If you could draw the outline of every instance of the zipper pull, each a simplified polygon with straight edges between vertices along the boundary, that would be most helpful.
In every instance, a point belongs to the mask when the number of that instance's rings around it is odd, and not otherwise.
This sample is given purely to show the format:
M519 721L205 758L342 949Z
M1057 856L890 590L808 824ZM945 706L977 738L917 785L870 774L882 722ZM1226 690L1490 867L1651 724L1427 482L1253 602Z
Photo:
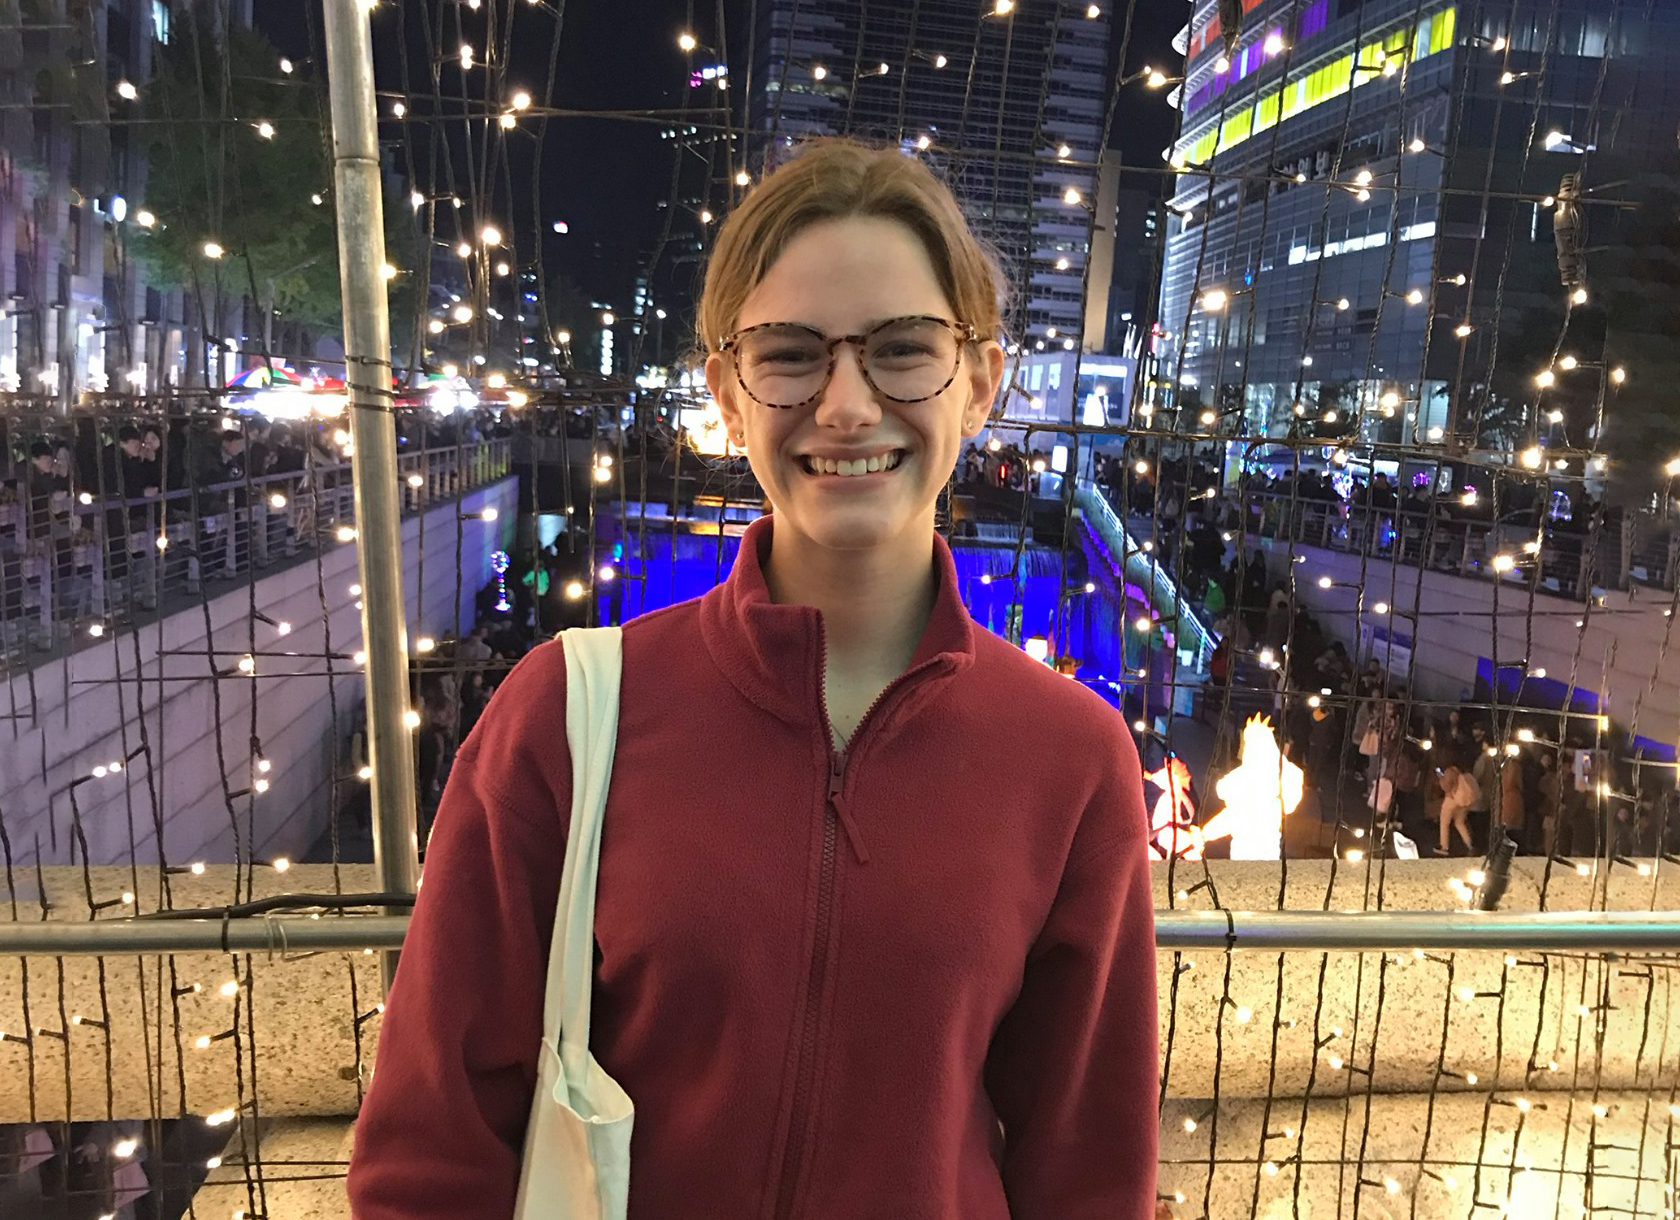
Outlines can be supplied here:
M835 813L860 864L867 864L870 858L860 832L841 798L846 758L845 751L832 754L828 798L828 802Z

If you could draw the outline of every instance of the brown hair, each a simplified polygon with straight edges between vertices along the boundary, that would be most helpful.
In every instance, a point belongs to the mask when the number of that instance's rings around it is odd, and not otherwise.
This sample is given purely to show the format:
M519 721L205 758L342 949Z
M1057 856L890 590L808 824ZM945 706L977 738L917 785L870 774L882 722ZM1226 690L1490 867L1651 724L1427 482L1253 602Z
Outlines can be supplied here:
M712 351L735 326L742 306L792 239L804 229L824 221L855 217L874 217L898 221L911 230L925 246L938 283L960 322L969 322L985 339L1001 337L1004 281L996 255L973 234L952 192L921 161L890 147L877 147L842 137L808 140L796 156L763 179L724 222L710 259L696 319L697 344L702 355Z

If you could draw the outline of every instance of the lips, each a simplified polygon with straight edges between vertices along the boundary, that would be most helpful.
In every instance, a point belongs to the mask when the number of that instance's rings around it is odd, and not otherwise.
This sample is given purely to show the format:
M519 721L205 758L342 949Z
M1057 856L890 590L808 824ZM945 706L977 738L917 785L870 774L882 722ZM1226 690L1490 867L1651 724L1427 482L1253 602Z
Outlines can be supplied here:
M814 476L847 478L894 470L899 466L907 455L905 450L894 449L883 455L852 459L838 459L804 455L799 460L806 473Z

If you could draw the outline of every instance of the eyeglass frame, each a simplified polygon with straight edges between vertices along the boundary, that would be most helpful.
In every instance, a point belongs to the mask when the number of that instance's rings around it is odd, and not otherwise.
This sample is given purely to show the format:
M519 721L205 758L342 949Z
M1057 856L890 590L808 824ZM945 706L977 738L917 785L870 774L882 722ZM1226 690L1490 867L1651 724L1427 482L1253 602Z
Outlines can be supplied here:
M775 410L792 410L807 406L821 398L831 383L837 367L837 349L843 343L855 344L859 350L858 368L872 391L893 402L907 405L933 400L952 386L961 372L962 346L980 341L981 335L971 324L955 322L936 315L908 315L885 320L863 334L830 337L813 327L791 322L767 322L743 329L723 337L718 344L717 353L731 355L737 381L744 393L759 405ZM911 399L899 398L883 391L870 375L865 357L867 341L888 327L906 322L933 322L944 326L959 339L957 358L948 380L931 394ZM746 384L740 361L736 356L741 340L750 334L775 327L792 327L816 336L828 349L828 369L819 388L806 400L793 404L773 404L759 398Z

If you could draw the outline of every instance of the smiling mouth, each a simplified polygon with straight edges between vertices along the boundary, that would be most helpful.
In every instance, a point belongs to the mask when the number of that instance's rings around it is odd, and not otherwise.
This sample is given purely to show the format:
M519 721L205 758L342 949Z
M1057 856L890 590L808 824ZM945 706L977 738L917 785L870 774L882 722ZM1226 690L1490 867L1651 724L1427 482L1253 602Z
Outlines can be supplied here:
M883 456L849 461L817 458L807 455L799 459L801 467L808 475L830 477L855 477L897 469L908 455L907 451L895 449Z

